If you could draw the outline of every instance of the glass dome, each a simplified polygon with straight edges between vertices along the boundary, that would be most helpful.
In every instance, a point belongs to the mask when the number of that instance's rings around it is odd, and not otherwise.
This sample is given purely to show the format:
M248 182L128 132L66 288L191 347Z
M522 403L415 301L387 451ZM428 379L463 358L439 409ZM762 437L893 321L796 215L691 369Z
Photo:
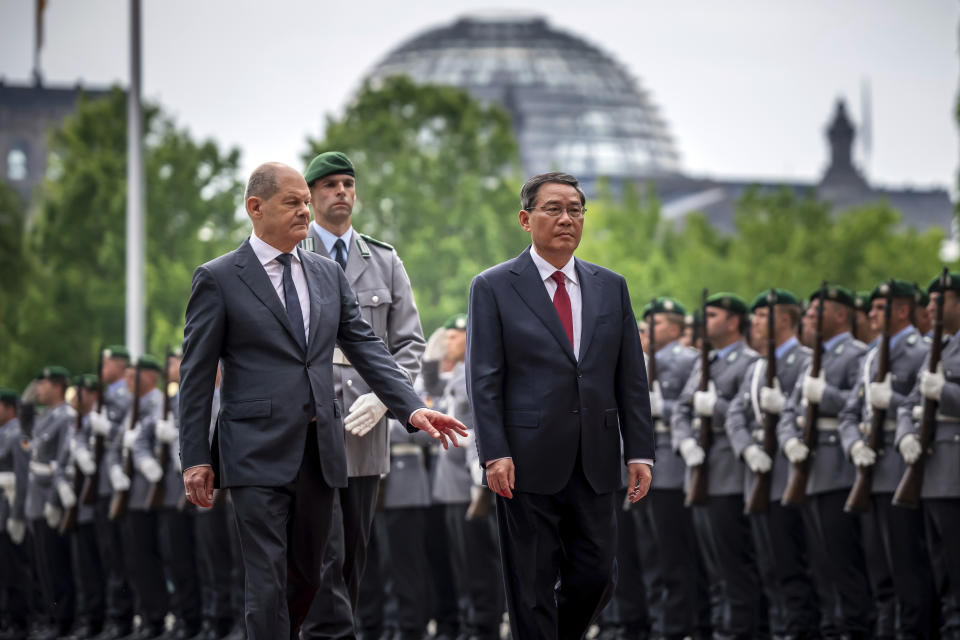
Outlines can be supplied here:
M431 29L398 46L367 75L371 81L402 73L419 82L457 86L482 99L499 102L511 113L525 171L529 174L552 170L566 170L589 182L600 176L619 178L672 174L679 170L679 157L667 125L645 90L620 64L584 40L550 27L545 19L536 16L500 15L463 17L450 25Z

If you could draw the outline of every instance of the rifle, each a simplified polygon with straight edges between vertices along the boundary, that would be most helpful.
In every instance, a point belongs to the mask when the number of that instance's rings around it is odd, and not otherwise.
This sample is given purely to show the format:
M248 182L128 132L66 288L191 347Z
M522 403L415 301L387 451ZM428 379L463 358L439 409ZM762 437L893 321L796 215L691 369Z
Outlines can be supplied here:
M936 416L939 403L935 400L924 398L919 433L921 452L920 457L912 464L908 465L893 495L892 503L897 507L917 508L924 478L925 455L934 440L936 429ZM935 374L940 363L943 343L943 321L944 299L950 281L949 270L945 267L941 274L934 323L928 370Z
M63 535L74 530L77 524L77 519L80 501L76 501L74 505L67 509L65 511L59 527L59 533ZM75 430L77 434L81 433L82 429L84 402L83 398L84 390L82 382L76 386L77 400L77 419L75 425ZM84 476L79 466L74 462L74 473L72 481L72 489L76 497L80 494L84 480Z
M465 517L468 520L480 519L488 516L492 508L492 501L493 491L481 486L481 490L477 493L476 498L472 499L468 507Z
M787 505L799 506L805 502L811 459L817 444L817 424L819 417L819 404L809 402L806 406L802 437L802 441L810 453L805 459L792 465L792 471L783 495L781 499L782 504ZM810 373L811 377L819 377L822 367L824 302L825 303L827 282L823 281L818 294L818 305L812 359Z
M93 444L93 454L96 470L91 476L84 478L83 486L78 499L83 504L94 504L97 500L97 491L101 465L105 451L105 443L104 436L96 433ZM96 412L101 414L104 404L103 361L104 348L101 346L98 359L97 371L98 383L98 395Z
M156 510L162 508L165 495L165 481L166 471L170 458L170 444L157 441L155 452L161 471L161 477L149 487L145 505L148 510ZM165 359L163 382L163 409L162 416L163 420L167 420L170 413L169 374L172 355L169 345L167 345Z
M129 503L129 489L121 491L116 491L113 496L108 514L110 520L117 520L126 514ZM131 408L131 417L128 431L134 431L139 421L140 403L140 391L141 367L138 362L135 369L134 388L134 396ZM122 468L125 475L133 481L133 458L132 453L128 447L122 446Z
M767 327L768 334L767 339L766 388L775 388L777 378L776 361L775 315L776 291L772 288L767 295L768 310ZM756 480L750 495L745 505L745 513L749 514L762 513L768 509L772 482L772 470L756 474ZM779 416L765 411L764 416L762 449L772 458L776 455L777 444L776 439L776 429Z
M848 513L862 513L869 510L874 466L857 467L857 476L844 507L844 511ZM890 327L893 297L893 284L892 279L887 285L885 296L886 303L884 311L885 322L881 341L879 347L879 353L877 371L873 381L882 383L889 371ZM878 452L882 445L883 429L886 418L887 410L872 408L871 415L871 424L866 436L866 445Z
M689 506L702 503L706 498L708 493L708 458L710 449L712 445L712 421L710 416L698 416L700 423L698 438L698 443L705 453L704 463L691 469L690 485L685 497L685 506ZM710 346L707 335L706 326L706 303L708 292L706 288L702 290L701 303L701 320L703 324L702 345L700 356L701 370L698 391L708 391L710 378Z

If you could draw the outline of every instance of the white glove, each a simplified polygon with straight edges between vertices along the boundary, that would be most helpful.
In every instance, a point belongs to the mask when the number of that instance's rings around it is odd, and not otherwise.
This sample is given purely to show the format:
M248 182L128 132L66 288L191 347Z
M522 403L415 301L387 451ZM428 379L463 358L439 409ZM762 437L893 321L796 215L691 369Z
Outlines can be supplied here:
M876 461L876 452L862 441L858 440L850 447L850 458L857 467L868 467L874 465Z
M772 459L759 445L751 444L743 452L743 457L749 469L754 473L764 473L769 472L772 466Z
M808 403L819 404L822 400L826 385L825 374L825 370L821 370L820 374L817 378L811 377L808 373L804 376L802 384L802 396Z
M129 490L130 486L130 478L124 473L123 469L120 465L116 464L110 467L109 478L114 491L120 492Z
M663 402L664 402L660 386L659 381L655 381L650 392L650 398L651 414L653 418L661 418L663 413Z
M138 422L134 429L126 429L123 434L122 439L122 446L126 449L132 449L140 430L140 425Z
M176 439L178 435L178 429L173 420L171 419L160 419L156 421L155 430L155 435L158 441L165 444L172 444Z
M104 437L109 437L112 428L112 424L106 414L105 408L102 413L92 412L88 418L91 428L94 434Z
M926 369L921 372L920 383L919 387L923 397L935 401L940 401L942 390L946 382L945 378L943 374L942 364L939 364L936 373L931 373Z
M76 496L72 488L68 482L64 480L61 480L56 483L56 490L63 508L69 509L76 505Z
M81 472L86 476L91 476L96 473L97 467L91 452L87 449L85 447L77 446L74 455L74 459Z
M446 354L446 329L440 327L433 332L427 342L423 356L423 360L437 362L442 361Z
M469 469L474 486L478 486L479 487L483 486L483 468L480 467L479 464L469 464Z
M44 507L43 514L49 527L52 529L56 529L59 524L62 517L62 510L51 503L47 502Z
M702 465L705 459L705 452L694 438L688 437L681 442L680 447L680 453L688 467L694 467Z
M8 496L8 498L12 503L16 488L16 477L14 472L0 472L0 491Z
M889 408L893 392L892 385L892 373L888 373L882 382L871 382L869 388L870 402L873 408L879 410L885 410Z
M23 542L26 530L25 522L22 520L12 518L8 518L6 525L6 530L14 544L19 545Z
M782 412L786 402L786 398L781 389L780 384L778 379L774 379L774 388L764 386L760 390L760 395L759 402L761 410L767 413L780 415Z
M898 448L903 458L906 463L912 465L919 459L922 452L922 448L918 437L914 434L910 433L905 435L899 443Z
M386 413L387 408L372 391L358 397L356 401L350 407L349 412L344 422L345 429L352 434L362 437L374 427Z
M153 457L147 456L137 461L137 468L149 482L154 483L160 480L163 474L162 469L158 462Z
M803 461L809 456L809 449L799 438L793 437L784 442L783 449L785 455L790 462L795 464Z
M717 400L716 388L712 380L708 386L708 391L695 391L693 397L693 403L695 412L698 416L707 417L712 416Z

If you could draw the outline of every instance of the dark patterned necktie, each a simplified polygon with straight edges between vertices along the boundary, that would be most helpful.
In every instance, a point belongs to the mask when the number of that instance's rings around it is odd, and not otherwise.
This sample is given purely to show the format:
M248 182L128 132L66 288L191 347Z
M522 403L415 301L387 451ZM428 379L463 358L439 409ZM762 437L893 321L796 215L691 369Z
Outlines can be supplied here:
M344 271L346 270L346 257L345 244L342 238L338 238L334 245L334 258Z
M296 288L293 281L291 264L292 254L280 254L275 258L279 263L283 265L283 274L282 278L284 293L284 298L287 316L295 335L299 340L302 347L306 349L306 338L302 310Z
M553 298L553 303L570 342L571 348L574 348L574 340L571 302L567 291L565 287L565 275L560 271L556 271L551 276L557 284L557 288Z

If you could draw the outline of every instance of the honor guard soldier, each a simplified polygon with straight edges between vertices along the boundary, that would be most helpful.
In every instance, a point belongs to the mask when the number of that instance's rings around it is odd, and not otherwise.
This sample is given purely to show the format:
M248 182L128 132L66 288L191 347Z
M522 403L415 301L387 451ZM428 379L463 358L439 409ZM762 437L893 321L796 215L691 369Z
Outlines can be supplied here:
M748 369L738 394L730 404L725 425L733 450L746 463L744 493L761 579L770 609L770 632L776 638L810 638L818 636L818 614L813 586L808 576L806 545L800 511L780 504L788 477L789 463L776 444L776 425L786 403L786 397L809 364L812 350L801 345L797 336L802 313L800 300L791 292L781 289L759 292L751 306L751 336L764 352ZM773 345L774 378L772 387L766 384L771 354L766 351ZM761 482L759 474L769 474L767 486L757 484ZM768 426L771 451L764 449ZM764 489L768 495L754 495Z
M685 468L682 458L676 455L672 444L670 423L678 399L698 358L697 351L680 343L685 332L686 312L679 300L667 297L657 297L643 309L642 316L648 324L648 358L655 358L655 366L648 376L656 445L656 469L648 496L629 511L635 524L641 545L643 578L647 586L648 604L652 636L672 640L688 637L709 638L710 621L706 574L697 542L690 510L684 507L683 489ZM623 598L635 598L634 594L626 593Z
M767 629L766 609L762 596L748 523L743 512L743 465L735 453L724 427L727 409L741 387L747 370L759 354L747 346L744 336L747 306L741 298L731 293L716 293L705 300L704 335L712 350L709 355L709 383L706 391L699 390L702 366L698 359L675 407L671 418L674 448L681 454L688 468L688 484L694 468L707 463L707 497L693 506L694 525L706 566L712 597L712 625L714 633L731 637L755 637ZM706 452L698 441L698 433L703 422L711 422L713 445Z
M46 407L46 411L35 420L29 445L30 453L29 476L25 507L25 516L30 527L34 545L34 565L44 605L45 629L38 635L44 638L65 635L71 627L75 602L69 551L66 539L59 534L58 529L63 511L54 483L58 455L62 440L68 436L77 415L64 398L69 384L69 372L61 366L48 366L39 374L36 386L37 403Z
M855 301L852 293L840 286L828 286L824 293L822 324L822 362L819 376L811 376L808 367L790 394L778 425L778 441L786 457L795 466L809 463L809 477L806 483L803 515L811 570L820 605L822 634L826 637L850 636L862 637L872 631L872 604L860 535L859 516L844 513L844 504L854 480L854 466L847 461L838 432L838 415L853 393L859 379L860 364L867 347L851 335L852 315L855 311ZM804 442L803 426L807 407L811 402L818 407L819 416L810 444L816 447L816 455L811 456L811 446ZM818 291L810 297L811 303L802 320L805 325L815 325L820 304Z
M911 506L921 505L925 520L927 543L935 580L937 599L940 605L941 639L960 639L960 547L957 543L960 538L960 352L960 340L956 337L960 328L960 273L948 273L942 285L940 276L931 282L928 291L933 298L943 297L942 319L943 342L939 362L931 373L929 357L923 361L915 386L897 410L897 450L918 475L922 486ZM929 423L924 425L925 405L933 402ZM938 345L934 344L931 349L932 355Z
M863 360L858 382L840 415L839 433L843 448L856 468L870 470L869 510L864 519L864 546L868 562L867 570L878 606L877 635L927 638L933 627L933 581L925 546L922 514L918 511L896 507L891 504L893 494L905 470L905 464L895 446L896 417L898 409L915 385L922 364L929 350L929 342L911 322L918 302L914 285L902 280L891 280L880 284L872 291L868 318L872 330L883 336L868 351ZM887 370L878 381L878 370L882 366ZM890 313L886 313L888 299L893 303ZM871 428L878 429L875 437L870 434ZM886 349L887 362L881 364Z
M18 394L12 389L0 388L0 566L4 567L0 573L0 637L14 639L25 638L27 634L28 610L32 581L26 546L26 530L24 506L28 477L28 455L24 446L26 442L18 417Z
M370 389L339 348L335 348L333 362L334 389L341 407L346 409L345 428L348 486L335 492L334 522L325 554L321 584L302 630L304 639L339 637L354 634L354 617L376 502L380 475L389 472L389 437L384 405ZM362 315L412 381L417 377L425 344L410 282L397 252L389 245L357 232L352 226L352 212L356 194L355 167L344 153L329 151L314 157L303 175L310 189L314 219L310 224L307 241L314 251L339 263L357 297Z

